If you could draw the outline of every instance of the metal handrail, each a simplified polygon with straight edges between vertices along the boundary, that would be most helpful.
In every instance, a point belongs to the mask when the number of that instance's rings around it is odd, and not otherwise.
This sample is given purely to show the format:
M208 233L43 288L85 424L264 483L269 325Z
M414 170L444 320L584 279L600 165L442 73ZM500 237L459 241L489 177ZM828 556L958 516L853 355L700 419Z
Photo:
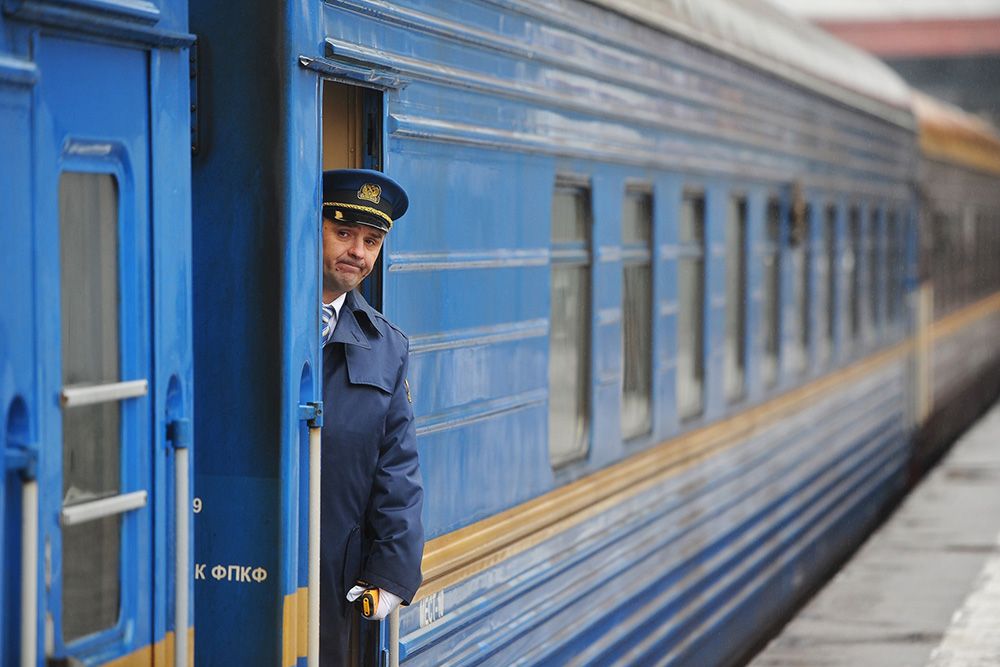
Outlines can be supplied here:
M398 667L399 663L399 609L397 608L390 614L389 619L388 667Z
M64 387L60 394L60 400L63 407L74 407L139 397L148 394L148 381L144 379L102 384L68 387Z
M141 490L63 507L60 514L61 524L65 526L71 526L142 508L147 504L148 494L146 490Z
M189 485L189 450L185 447L175 449L175 512L176 520L175 581L175 667L188 667L188 647L189 565L189 514L191 510L191 503Z
M22 487L22 492L21 599L20 667L37 667L37 615L38 571L38 493L37 480L24 480Z
M308 638L307 661L308 667L319 667L320 623L320 548L321 442L321 427L310 427L309 432L309 518L308 541Z

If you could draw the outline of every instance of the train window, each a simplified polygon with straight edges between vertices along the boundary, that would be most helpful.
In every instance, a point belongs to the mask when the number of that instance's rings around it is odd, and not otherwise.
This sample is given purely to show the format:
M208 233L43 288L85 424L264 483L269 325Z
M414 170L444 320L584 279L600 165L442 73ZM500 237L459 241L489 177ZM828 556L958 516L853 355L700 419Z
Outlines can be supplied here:
M853 341L857 340L860 334L860 285L858 265L861 255L861 220L860 209L856 206L851 206L848 216L847 243L843 257L843 265L844 271L847 275L847 301L845 312L847 319L847 331L849 338Z
M781 325L780 265L781 203L777 198L771 198L767 204L765 226L765 238L763 248L764 273L763 278L763 355L761 369L762 379L766 387L774 386L777 381Z
M990 226L992 239L992 249L988 255L990 271L991 289L996 289L1000 288L1000 262L995 260L1000 254L1000 216L994 215L992 217Z
M680 254L678 264L678 285L679 305L677 325L677 390L678 414L683 419L699 416L703 412L704 368L704 310L705 282L705 201L704 194L689 192L683 196L679 232Z
M980 253L979 262L980 290L983 295L988 295L990 291L990 261L992 245L992 237L989 217L985 214L981 214L979 220L980 240L977 244Z
M879 268L879 257L881 241L880 225L881 217L877 208L873 207L869 214L869 223L867 231L866 255L867 257L866 268L868 288L866 299L867 311L867 330L870 338L875 339L880 326L880 308L879 299L881 278Z
M973 259L975 255L975 235L976 217L974 204L967 204L962 210L961 238L958 246L959 250L956 262L961 275L960 304L965 305L971 300L973 289L975 268Z
M822 302L820 310L823 318L820 357L825 362L832 358L832 354L835 337L836 311L836 280L837 236L836 232L837 218L837 209L834 205L830 205L826 208L824 220L823 241L825 256L825 260L821 263L822 289L820 293Z
M652 428L652 350L653 332L652 225L653 201L649 191L629 190L624 197L622 221L623 267L623 335L623 386L621 424L623 437L629 439L648 434Z
M998 256L997 239L997 221L995 217L984 214L980 221L986 238L982 244L982 271L984 283L984 294L989 295L996 287L996 270L1000 262L995 260Z
M111 174L66 172L60 177L59 193L61 319L63 386L107 384L120 381L118 186ZM121 515L117 515L65 528L62 535L62 630L66 642L109 627L117 623L120 601ZM117 494L120 489L121 412L119 400L68 408L63 411L63 504L67 506Z
M903 258L900 251L901 247L899 235L898 215L896 211L891 211L887 214L886 227L886 315L888 323L893 324L898 320L900 310L902 294L901 275Z
M950 256L949 218L943 211L935 211L932 216L932 235L934 290L934 307L935 313L943 313L948 306L948 299L950 291L950 283L952 275L948 264Z
M954 229L954 241L951 247L953 253L951 259L951 265L955 278L953 297L953 307L958 308L966 303L967 289L969 248L970 244L966 244L966 231L967 227L966 208L957 213Z
M990 273L991 291L1000 288L1000 262L995 260L1000 254L1000 215L994 215L990 218L991 250L987 255Z
M958 284L959 284L959 267L955 261L958 254L956 243L956 232L957 226L954 218L950 213L945 215L944 225L941 229L942 239L941 277L942 299L945 311L950 311L955 304Z
M746 340L746 247L747 201L743 196L730 197L727 217L726 240L726 319L723 380L725 393L728 400L732 401L740 399L745 394Z
M990 245L991 250L987 254L990 271L990 289L994 291L998 287L997 283L1000 282L1000 262L995 260L1000 254L1000 216L993 216L990 220L990 236L991 240Z
M794 346L790 354L792 366L795 370L801 372L806 368L808 345L810 334L810 241L812 209L808 203L795 208L791 220L791 227L789 233L790 257L793 273L793 298L795 309L795 329Z
M552 234L551 304L548 377L549 381L549 420L548 429L550 460L554 467L586 456L588 451L589 427L591 297L591 222L590 193L588 188L558 183L553 196Z
M978 298L986 293L987 282L986 277L986 268L988 261L988 256L986 253L989 247L988 231L986 225L987 221L985 216L982 212L977 212L976 219L976 238L974 249L975 291Z
M949 225L946 231L949 238L947 249L947 271L949 275L948 282L948 310L954 310L961 302L962 265L961 258L961 227L959 219L960 214L956 212L948 220Z

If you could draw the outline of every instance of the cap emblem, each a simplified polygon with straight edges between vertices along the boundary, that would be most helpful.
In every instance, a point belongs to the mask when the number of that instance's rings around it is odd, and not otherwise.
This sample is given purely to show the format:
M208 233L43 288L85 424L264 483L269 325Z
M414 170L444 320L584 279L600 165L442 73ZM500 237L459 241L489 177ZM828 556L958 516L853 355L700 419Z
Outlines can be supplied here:
M375 184L367 183L362 185L357 194L358 199L369 201L375 204L380 203L381 187Z

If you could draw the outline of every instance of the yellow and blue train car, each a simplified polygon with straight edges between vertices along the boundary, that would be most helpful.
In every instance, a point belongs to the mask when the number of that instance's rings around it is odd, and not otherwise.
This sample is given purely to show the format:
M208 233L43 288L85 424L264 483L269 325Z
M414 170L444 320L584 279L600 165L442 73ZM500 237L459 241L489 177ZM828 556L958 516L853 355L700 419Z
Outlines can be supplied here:
M4 201L0 255L14 280L0 284L0 399L4 427L2 649L4 664L307 665L315 619L310 581L311 457L323 414L320 390L320 173L331 167L382 169L407 189L412 207L389 236L364 295L410 335L410 382L426 496L424 582L417 597L360 650L364 661L419 665L610 664L724 665L738 663L854 548L951 435L998 394L1000 143L994 130L912 91L885 66L760 2L607 0L332 0L314 3L180 1L3 0L0 131L13 149L0 160ZM193 490L182 472L190 445Z
M382 168L412 193L413 208L390 236L368 297L411 336L410 377L426 491L426 580L418 601L399 616L399 657L413 664L608 662L713 664L737 658L854 544L906 482L913 429L909 340L915 328L908 296L916 281L916 126L906 86L882 65L760 4L600 2L351 2L277 8L258 2L235 17L209 2L191 10L199 41L200 152L194 158L195 290L197 375L196 482L203 509L196 519L196 615L214 628L198 634L198 653L210 664L264 660L297 665L307 655L306 476L309 424L316 425L319 173L323 167ZM278 573L260 581L231 579L232 565Z
M1000 139L995 128L956 108L916 92L913 104L920 127L921 158L918 177L920 200L921 272L920 316L916 357L920 370L919 418L922 425L915 443L915 457L922 469L941 453L941 445L950 441L970 420L994 400L1000 387L1000 351L995 341L1000 340L1000 314L996 295L1000 278L1000 195L997 184L1000 173Z

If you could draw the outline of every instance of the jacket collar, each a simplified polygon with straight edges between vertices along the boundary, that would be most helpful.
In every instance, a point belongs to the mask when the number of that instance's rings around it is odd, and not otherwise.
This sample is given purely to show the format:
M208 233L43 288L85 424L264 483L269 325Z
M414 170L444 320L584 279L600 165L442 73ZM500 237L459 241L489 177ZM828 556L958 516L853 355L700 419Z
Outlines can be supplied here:
M357 345L367 349L371 347L369 340L375 337L381 337L385 335L382 323L376 312L364 299L360 294L353 290L347 293L345 301L338 318L331 341Z

